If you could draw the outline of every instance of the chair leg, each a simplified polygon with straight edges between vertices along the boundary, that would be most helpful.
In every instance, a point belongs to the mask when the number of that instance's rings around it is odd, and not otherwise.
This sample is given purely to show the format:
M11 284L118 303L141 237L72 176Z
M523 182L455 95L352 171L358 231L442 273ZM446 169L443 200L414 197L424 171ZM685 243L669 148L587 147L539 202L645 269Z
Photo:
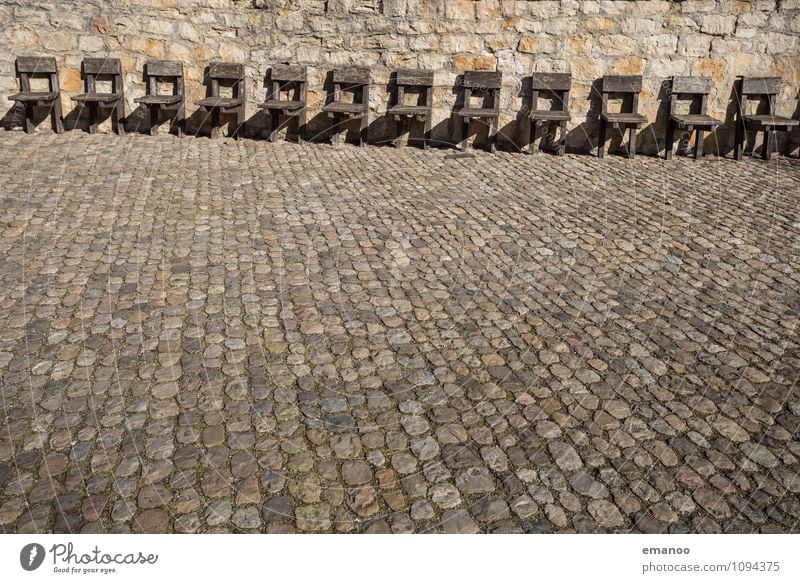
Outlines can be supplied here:
M97 104L93 103L89 103L89 108L90 122L89 129L89 133L94 135L97 131L98 121L98 109Z
M24 131L29 134L34 131L33 116L33 106L25 103L24 112Z
M157 135L158 131L159 115L160 111L160 107L155 105L150 105L150 128L149 132L151 136Z
M176 128L177 136L181 138L184 137L185 129L185 112L184 105L185 104L181 103L178 108L176 114L173 119L173 126Z
M531 154L535 154L541 151L541 138L539 130L541 125L539 120L532 120L531 123L529 141L529 150Z
M368 141L368 134L367 136L368 128L368 124L369 120L368 117L368 113L365 112L361 118L360 124L359 139L359 147L365 147Z
M490 129L490 152L495 155L497 144L498 138L499 116L492 118Z
M562 157L565 153L566 145L566 134L567 134L566 130L567 122L563 120L560 124L560 131L559 138L558 155Z
M606 129L606 121L601 119L599 133L599 137L597 157L599 158L603 158L605 153Z
M125 135L124 116L125 118L124 107L124 98L120 98L117 102L114 109L114 119L116 127L115 130L118 135Z
M62 107L60 93L56 98L53 105L51 112L53 120L54 129L58 135L64 132L63 119Z
M432 138L431 134L432 130L432 112L430 112L425 116L424 139L423 146L425 150L430 150L430 143Z
M631 159L635 158L636 150L636 140L637 138L636 133L637 129L636 126L631 126L629 129L629 143L628 158Z
M245 120L245 105L243 102L237 109L237 124L235 130L234 128L233 137L234 139L238 140L240 136L244 132Z
M735 134L735 138L734 159L738 161L742 160L743 154L743 147L744 129L743 125L739 119L736 122Z
M771 130L764 130L764 138L762 146L762 156L764 160L770 160L772 151L772 142L773 136L775 132Z
M703 145L704 137L704 130L700 129L696 129L696 139L694 151L694 156L695 160L701 159L703 155L703 151L704 143Z
M397 117L395 124L395 137L393 141L393 145L395 148L402 147L403 145L401 138L403 132L403 128L405 119L404 117Z
M271 112L271 125L269 137L269 142L276 142L279 129L279 114L276 109Z
M465 152L467 150L469 130L469 118L463 116L461 124L461 133L460 150Z
M298 123L298 141L301 145L306 139L306 112L305 107L297 117Z
M665 140L665 151L664 160L669 160L673 157L674 141L674 131L675 129L674 122L670 120L667 124Z
M210 137L213 139L218 138L219 132L220 116L218 108L214 107L211 111L211 126Z

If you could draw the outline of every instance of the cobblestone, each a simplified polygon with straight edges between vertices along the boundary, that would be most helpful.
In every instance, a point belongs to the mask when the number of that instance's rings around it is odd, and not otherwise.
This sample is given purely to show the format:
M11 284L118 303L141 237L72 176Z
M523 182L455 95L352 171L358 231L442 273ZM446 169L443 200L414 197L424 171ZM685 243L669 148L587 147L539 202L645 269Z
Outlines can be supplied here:
M448 152L155 137L3 132L0 136L0 177L4 188L0 211L0 365L3 417L0 439L0 530L8 532L798 532L800 521L800 354L799 165L797 160L676 160L498 155L451 158Z

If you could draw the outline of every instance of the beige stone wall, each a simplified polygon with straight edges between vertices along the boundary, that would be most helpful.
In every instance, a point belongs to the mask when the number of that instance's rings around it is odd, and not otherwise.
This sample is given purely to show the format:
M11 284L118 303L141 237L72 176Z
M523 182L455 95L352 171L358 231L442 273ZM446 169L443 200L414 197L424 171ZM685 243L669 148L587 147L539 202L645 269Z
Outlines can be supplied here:
M120 56L124 67L129 112L134 111L132 99L144 92L140 74L147 58L181 59L186 63L187 85L191 100L202 96L202 67L214 59L246 62L249 74L248 131L254 135L266 123L254 105L263 95L263 78L270 65L279 61L311 66L309 99L312 128L319 129L328 121L318 113L325 96L322 86L326 70L343 65L369 65L373 73L371 140L380 141L385 131L386 86L392 69L421 67L436 70L434 135L444 142L452 139L451 115L458 72L468 69L500 70L504 75L502 131L507 147L519 147L527 135L517 129L523 81L533 70L571 72L574 79L570 107L574 115L568 142L573 148L586 149L596 138L597 100L592 83L606 73L644 75L641 110L655 125L642 131L642 150L653 151L655 134L661 140L664 115L662 83L672 75L709 75L715 81L709 104L711 113L731 119L731 87L737 75L779 75L785 80L779 112L795 116L800 78L800 0L743 1L721 0L651 1L373 0L0 0L0 106L9 121L7 96L15 90L14 56L24 54L51 54L58 57L67 113L76 106L67 96L81 91L80 60L87 56ZM130 124L146 123L142 116L132 115ZM722 132L724 142L729 139L727 126Z

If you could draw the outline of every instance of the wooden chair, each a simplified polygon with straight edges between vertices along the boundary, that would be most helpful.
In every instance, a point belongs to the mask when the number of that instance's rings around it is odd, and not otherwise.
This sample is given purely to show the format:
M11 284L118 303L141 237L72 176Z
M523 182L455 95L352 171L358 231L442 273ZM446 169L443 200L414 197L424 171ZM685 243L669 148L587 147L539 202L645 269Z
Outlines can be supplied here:
M497 139L499 116L500 92L502 81L502 73L498 72L472 71L466 71L463 75L462 82L463 94L462 107L455 113L462 118L461 129L461 139L460 150L465 151L467 146L469 131L469 124L472 118L490 126L489 137L490 151L495 154ZM487 98L491 103L488 107L470 107L470 101L474 97L473 92L483 96L485 106Z
M334 93L329 97L329 101L323 108L323 112L327 113L330 118L334 119L334 127L338 126L336 119L343 116L349 119L360 118L359 145L363 147L366 143L369 119L369 101L370 73L368 68L347 68L333 71ZM342 92L348 92L353 94L351 103L342 101Z
M787 132L791 127L800 125L800 121L776 115L776 99L780 89L781 80L777 77L741 77L736 84L736 98L738 102L735 141L735 160L742 160L745 131L765 132L762 148L762 157L766 160L771 159L771 154L775 149L776 132ZM758 99L756 113L748 114L748 101Z
M693 158L698 159L703 156L703 146L704 130L714 132L718 126L722 125L722 121L707 115L707 98L711 88L711 77L673 77L671 86L670 105L670 115L667 123L665 145L665 160L672 159L674 143L674 133L676 128L687 131L690 136L693 130L697 131ZM677 112L678 101L687 99L691 100L688 114L681 114ZM696 105L694 113L692 105Z
M532 78L531 95L529 107L529 117L531 126L530 133L530 147L533 152L537 151L533 145L536 141L537 129L541 126L552 123L557 123L559 127L558 155L564 155L566 143L566 127L571 118L569 111L569 95L571 84L571 74L565 73L533 73ZM544 110L538 109L538 99L542 93L555 100L558 109ZM541 137L539 147L541 151Z
M195 103L211 113L211 123L210 138L217 138L219 134L220 122L220 113L228 113L235 112L237 117L236 125L233 131L229 132L231 136L237 139L245 124L246 93L245 76L245 69L244 64L224 62L210 63L206 73L207 97ZM225 87L231 87L232 97L220 97L220 86Z
M104 107L113 107L112 122L117 135L125 135L124 123L125 111L124 88L120 60L109 58L88 58L83 61L82 66L85 83L85 93L73 97L72 99L89 107L90 117L89 133L93 134L97 131L99 108ZM96 81L104 81L110 79L112 84L110 93L96 91Z
M33 57L17 57L16 62L16 71L19 78L20 92L9 97L10 100L19 102L25 107L23 128L26 133L32 133L34 129L34 107L45 107L49 108L54 131L59 134L64 131L61 101L56 62L55 57ZM44 77L48 78L49 91L31 91L30 79Z
M257 106L267 111L271 118L271 125L269 138L272 142L276 141L279 128L280 115L297 120L298 140L301 144L305 137L307 106L307 70L305 66L275 65L271 68L266 100ZM287 93L287 99L281 99L283 93Z
M394 142L394 146L403 146L404 142L400 138L404 131L406 125L410 131L411 121L415 119L424 123L424 149L429 149L431 136L432 122L432 111L434 75L434 71L418 70L398 70L395 74L396 96L396 103L387 110L387 114L396 122L396 136ZM416 105L405 104L406 88L419 92Z
M182 61L152 60L145 64L146 96L134 98L134 102L144 105L149 109L150 119L150 135L157 135L161 111L176 110L172 118L171 130L175 126L179 137L183 137L185 126L185 104L183 66ZM171 84L171 94L159 94L159 83Z
M628 158L634 158L636 150L636 132L647 120L644 116L638 113L638 99L642 84L642 76L623 76L610 75L602 77L602 107L600 123L600 132L598 148L598 157L603 159L604 155L607 126L617 129L621 128L623 136L625 129L629 128L630 132L628 154ZM630 112L608 113L608 97L616 95L631 96Z

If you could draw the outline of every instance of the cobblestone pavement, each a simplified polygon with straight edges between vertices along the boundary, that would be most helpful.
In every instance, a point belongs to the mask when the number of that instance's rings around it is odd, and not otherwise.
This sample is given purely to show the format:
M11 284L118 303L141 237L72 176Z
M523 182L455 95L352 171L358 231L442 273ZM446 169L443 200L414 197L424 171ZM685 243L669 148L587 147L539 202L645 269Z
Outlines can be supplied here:
M0 525L5 532L201 532L205 531L464 532L773 532L800 531L800 333L800 161L662 160L482 153L455 159L452 151L218 141L141 136L35 135L0 133L0 267L0 364L3 418L0 435Z

